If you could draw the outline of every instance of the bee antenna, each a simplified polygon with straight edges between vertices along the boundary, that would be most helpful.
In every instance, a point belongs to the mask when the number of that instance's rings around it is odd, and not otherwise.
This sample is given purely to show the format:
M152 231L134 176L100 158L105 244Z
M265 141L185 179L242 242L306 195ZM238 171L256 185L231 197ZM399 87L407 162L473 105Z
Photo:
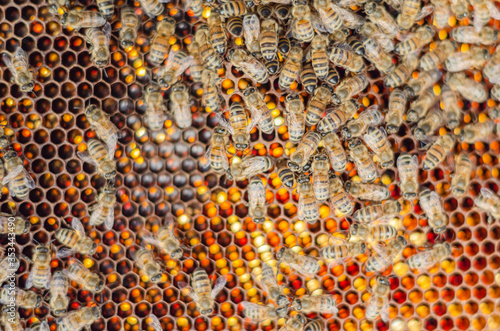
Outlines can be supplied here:
M105 68L101 70L104 72L102 73L106 76L105 77L109 79L109 77Z
M31 239L38 245L40 245L40 244L35 238Z

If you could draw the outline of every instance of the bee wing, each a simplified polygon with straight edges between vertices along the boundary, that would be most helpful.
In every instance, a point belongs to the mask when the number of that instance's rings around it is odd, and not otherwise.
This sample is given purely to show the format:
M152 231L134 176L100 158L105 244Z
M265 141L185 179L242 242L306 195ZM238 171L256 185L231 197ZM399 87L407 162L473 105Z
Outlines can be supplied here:
M377 145L377 139L375 135L370 135L372 134L365 133L364 136L364 140L366 144L370 149L375 150ZM378 129L377 130L381 131L384 136L385 138L386 136L382 130Z
M384 304L381 311L380 312L380 316L383 322L386 323L389 321L389 301L386 299L385 298Z
M79 152L78 150L77 155L77 156L83 161L91 164L97 167L99 166L99 163L86 152Z
M36 267L36 265L34 265L32 270L28 276L26 280L25 287L27 289L31 289L29 288L33 287L34 276L34 272Z
M486 5L487 6L490 13L490 17L494 18L496 20L500 20L500 11L496 6L494 2L495 1L485 1Z
M224 117L222 117L220 113L216 113L215 115L218 120L218 124L222 126L225 129L231 134L234 134L234 130L233 128L227 121Z
M10 323L6 323L4 324L5 330L6 331L13 331L12 327L11 327Z
M103 27L102 31L106 39L106 43L109 45L111 34L111 26L108 21Z
M244 35L245 41L247 44L254 40L258 40L260 31L260 21L257 15L253 14L254 15L248 15L243 18L243 25Z
M299 194L298 208L298 212L297 217L298 215L299 220L304 220L304 218L305 216L303 211L305 207L304 199L302 194Z
M315 13L311 13L311 18L310 20L313 27L316 30L323 33L332 33L336 30L330 28L329 26L324 24L323 21L319 15Z
M190 55L190 56L187 57L183 59L182 64L178 69L175 74L179 76L191 66L194 60L194 57Z
M107 230L111 230L114 224L114 208L108 208L108 215L106 215L106 218L104 222L104 225Z
M289 112L287 112L287 119L289 123L290 126L294 126L297 127L302 125L301 122L298 117L297 114L291 111Z
M56 256L58 258L66 258L75 254L77 250L65 248L62 248L57 251Z
M23 168L24 176L27 181L27 185L30 189L34 189L35 187L35 183L33 179L29 173Z
M198 301L198 297L196 293L194 291L187 283L183 282L179 282L178 285L181 290L182 291L187 295L193 299L194 301Z
M422 8L419 14L416 16L415 21L415 22L420 20L429 15L434 11L434 5L429 5L422 7Z
M90 218L89 223L92 225L96 225L97 220L101 213L103 208L103 205L99 203L93 211Z
M8 172L7 176L4 177L2 183L4 186L12 180L22 172L24 171L24 167L21 165L19 165L12 170Z
M149 317L151 320L150 324L155 330L156 331L162 331L163 329L159 320L156 316L157 315L150 314Z
M424 211L427 216L432 215L434 212L434 207L438 213L444 213L444 209L440 201L439 195L434 191L432 191L428 197L420 198L420 205Z
M7 53L3 53L2 56L4 62L7 67L11 72L11 74L15 75L16 73L16 69L13 64L12 62L11 55L10 57Z
M110 135L106 142L106 144L108 152L108 159L112 160L113 159L114 159L115 152L118 139L118 135L115 133Z
M213 289L212 288L211 294L211 298L214 299L215 299L218 294L224 287L227 281L227 276L225 275L223 276L221 276L217 279Z
M144 242L148 244L153 245L160 248L162 247L162 245L161 241L156 238L152 236L145 236L143 239Z
M240 303L243 308L243 312L244 312L246 316L245 310L258 310L260 311L267 310L267 307L263 305L259 305L259 304L246 301ZM245 317L254 321L257 320L249 317Z
M343 20L349 22L351 27L354 28L358 28L362 26L365 22L365 20L360 16L356 14L349 10L343 8L334 4L330 4L338 14L339 13Z
M497 197L493 191L487 188L484 187L480 189L481 196L482 194L483 196L483 197L491 199L494 201L497 201L495 202L500 203L500 199L498 196Z
M76 231L77 231L80 236L85 236L85 230L81 222L78 218L73 217L71 220L71 227Z
M342 245L347 243L348 241L344 238L341 237L334 233L329 238L329 244L332 245Z
M50 331L50 328L47 322L45 321L43 321L40 326L39 331Z

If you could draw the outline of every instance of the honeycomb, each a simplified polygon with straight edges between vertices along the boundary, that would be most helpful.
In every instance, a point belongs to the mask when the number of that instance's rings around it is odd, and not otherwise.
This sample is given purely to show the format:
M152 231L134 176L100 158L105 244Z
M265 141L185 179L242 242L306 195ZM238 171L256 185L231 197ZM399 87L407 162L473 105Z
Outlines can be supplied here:
M143 19L135 49L126 52L118 46L119 8L127 3L115 0L115 14L112 19L111 60L103 71L93 65L82 35L61 27L60 20L50 14L43 0L0 0L0 49L12 52L20 45L29 55L29 63L36 72L34 95L23 94L16 85L10 86L8 71L2 63L0 124L8 127L7 134L12 137L12 147L24 156L26 166L37 184L25 201L12 199L4 187L1 202L1 212L10 212L11 208L31 221L31 232L17 236L16 252L22 257L17 275L19 288L24 288L30 269L29 259L36 242L48 243L65 218L76 217L82 220L87 234L100 244L95 256L76 256L89 268L105 276L106 286L102 293L93 294L72 284L68 294L71 300L70 311L96 302L102 309L102 318L92 325L92 330L152 330L146 318L151 313L159 317L165 330L239 330L247 327L239 305L242 301L267 302L266 296L253 279L261 273L261 260L273 263L275 248L282 246L301 248L315 257L333 232L348 230L349 220L332 216L327 204L320 207L321 220L311 225L297 219L297 193L282 186L275 172L265 173L268 219L261 225L249 219L245 202L248 181L234 182L212 171L205 155L217 119L201 106L202 87L185 75L194 102L191 107L193 126L180 131L169 118L163 132L152 133L144 127L143 89L151 80L155 69L147 64L149 42L159 18L151 20L144 15L137 2L128 2ZM488 224L486 214L474 208L472 197L454 198L449 192L451 167L442 164L431 171L418 170L421 187L429 187L440 195L450 221L444 239L453 243L454 253L427 273L410 273L402 260L384 273L399 276L391 278L390 323L364 319L368 289L374 282L374 275L364 273L362 266L366 255L331 268L324 263L316 278L304 278L281 265L278 278L293 296L325 293L336 294L340 300L338 316L322 314L328 330L428 330L499 330L500 326L498 299L500 295L500 229L496 223ZM89 104L97 104L109 115L122 134L115 155L117 164L115 222L112 230L90 226L88 208L106 182L91 165L82 162L75 153L86 149L85 142L94 137L82 109ZM183 261L173 261L160 254L165 268L162 282L155 286L140 275L131 258L146 234L156 231L169 213L176 215L178 231L191 251ZM276 132L271 136L252 131L253 155L289 156L291 148L284 120L284 103L275 76L269 82L259 86L275 118ZM216 299L215 315L206 318L199 316L194 303L177 288L178 281L188 282L190 275L199 265L212 274L228 275L228 282ZM494 140L470 145L465 143L457 144L453 152L465 151L475 156L474 172L471 187L476 196L482 186L498 192L500 141ZM424 238L431 244L438 240L427 225L417 201L405 201L400 217L410 243L403 253L405 259L417 252ZM190 44L196 19L173 1L164 13L177 21L176 36L170 40L173 48ZM223 70L222 95L228 101L241 99L241 92L252 80L229 65ZM397 157L401 151L418 154L420 160L423 153L406 123L389 138ZM377 71L369 71L370 85L361 96L362 104L387 104L388 93ZM24 326L28 327L38 319L48 321L54 331L57 320L50 314L46 298L44 305L35 309L18 309ZM395 169L387 169L381 175L381 183L388 186L394 199L401 198ZM464 102L464 121L469 124L487 105ZM259 325L258 329L271 330L284 324L284 319ZM53 257L51 273L64 268L66 261ZM94 1L84 0L75 3L81 7L96 8ZM342 179L357 176L352 163ZM0 243L6 246L8 238L1 236ZM357 209L366 203L355 200ZM43 295L44 291L31 289Z

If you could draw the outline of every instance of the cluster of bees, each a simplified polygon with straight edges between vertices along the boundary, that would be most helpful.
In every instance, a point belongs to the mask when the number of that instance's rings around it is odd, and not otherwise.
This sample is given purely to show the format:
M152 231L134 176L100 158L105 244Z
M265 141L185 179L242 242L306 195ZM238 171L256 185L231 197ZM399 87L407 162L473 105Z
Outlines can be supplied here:
M423 170L432 170L449 158L458 139L469 144L489 139L500 131L495 122L500 116L500 108L489 109L487 119L462 126L463 116L459 101L482 103L491 98L500 100L500 52L491 53L489 47L498 43L499 31L488 25L491 18L500 19L500 13L491 0L432 0L426 6L419 0L321 0L187 1L183 4L194 16L202 18L187 49L172 50L169 40L175 34L176 20L164 15L165 5L159 0L139 0L141 8L150 18L165 17L156 23L156 32L150 41L148 65L157 68L155 81L145 87L144 102L147 107L143 122L149 130L162 130L170 112L179 128L188 128L192 123L190 88L181 79L185 73L192 81L203 85L202 104L218 118L207 156L213 171L238 181L248 180L249 216L257 223L264 222L267 214L265 187L260 175L275 169L283 185L296 191L299 197L297 218L313 224L320 218L319 205L328 201L337 216L353 218L346 239L335 235L319 253L330 265L343 263L348 259L371 253L364 266L365 272L381 273L389 268L408 244L403 232L388 223L402 211L402 202L393 199L387 187L378 183L380 170L396 166L403 200L418 200L433 231L439 235L446 231L448 219L438 194L418 184L419 157L405 152L396 157L387 135L397 133L405 121L412 127L413 135L426 150L421 165ZM52 315L58 318L57 331L79 330L102 318L98 305L68 311L70 281L95 294L104 289L104 278L85 267L73 254L93 255L98 247L77 218L70 218L68 226L57 230L54 237L65 247L56 251L50 243L35 246L26 288L47 289L50 295L49 304ZM289 299L269 263L262 263L261 285L275 306L246 302L241 304L245 316L254 323L286 317L284 331L319 331L325 327L321 318L308 322L305 313L337 313L337 297L329 294ZM113 229L114 218L116 165L114 157L119 131L104 111L95 105L85 107L86 118L99 139L89 139L86 153L77 153L81 160L92 164L108 182L91 208L90 225ZM65 0L48 0L49 9L65 27L79 31L83 29L92 61L102 69L109 63L111 31L109 20L116 15L113 0L95 0L99 11L73 9ZM287 159L252 155L251 131L257 128L265 135L274 135L275 119L265 100L262 87L272 77L277 77L277 87L281 92L290 141L295 145ZM163 268L147 244L167 253L173 259L181 259L185 250L175 233L174 221L168 221L153 235L145 237L134 257L138 270L154 283L161 283ZM10 195L23 201L35 184L18 153L9 147L9 139L1 129L0 146L3 153L0 171L3 186L8 185ZM213 288L205 269L197 268L191 276L191 284L179 283L179 288L196 302L200 315L213 315L215 298L227 282L225 276L219 276ZM14 83L27 93L33 90L35 78L23 49L19 47L13 55L3 54L3 60ZM222 97L219 71L227 62L254 82L241 91L241 99L227 104ZM378 274L366 309L366 319L388 321L389 278ZM314 277L321 268L319 259L281 247L276 254L277 264L285 263L303 276ZM356 97L370 85L366 71L379 71L389 94L388 105L361 106ZM450 191L456 198L467 194L474 166L468 154L462 152L456 156ZM451 243L443 242L407 258L409 268L423 271L451 255ZM120 10L119 45L126 50L134 46L141 21L134 9L125 5ZM44 301L40 295L19 288L14 291L0 290L0 304L15 301L17 306L28 309L39 307ZM491 189L483 188L474 203L493 220L500 218L500 198ZM30 223L16 215L1 214L1 233L8 233L13 223L15 235L29 232ZM432 50L425 50L435 39L436 29L447 29L454 18L467 23L473 15L473 25L453 25L449 39L436 42ZM0 283L20 267L19 260L5 257L0 263ZM6 330L23 330L18 313L13 323L3 312L0 321ZM50 264L54 253L60 259L69 258L65 269L51 274ZM360 180L342 181L349 162L353 162ZM29 330L49 331L48 321L34 321ZM488 83L469 78L465 70L481 71ZM150 315L150 327L162 331L162 325L156 316ZM231 145L242 158L240 162L230 160L228 156ZM356 211L353 198L370 202ZM466 52L460 51L461 42L474 45ZM443 125L452 132L435 136ZM168 91L170 103L168 108L163 95ZM435 88L443 80L439 94Z

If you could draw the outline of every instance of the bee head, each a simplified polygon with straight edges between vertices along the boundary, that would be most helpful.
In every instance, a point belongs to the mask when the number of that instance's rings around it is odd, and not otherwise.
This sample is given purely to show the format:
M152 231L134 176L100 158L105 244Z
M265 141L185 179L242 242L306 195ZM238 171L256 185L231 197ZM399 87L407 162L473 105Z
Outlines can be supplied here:
M282 258L285 251L285 247L283 247L276 253L276 257L278 260Z
M207 315L212 314L213 310L212 308L208 308L210 309L202 310L199 312L203 315Z
M131 30L127 30L124 34L123 38L124 38L121 42L121 46L124 48L126 48L134 46L134 41L131 40L134 38L134 34Z
M173 259L179 259L181 258L183 254L183 250L180 248L176 249L173 253L172 251L171 256Z
M62 17L61 19L61 23L62 25L66 25L68 14L69 13L65 12Z
M39 295L37 295L37 298L36 307L40 307L42 302L42 297Z
M95 286L95 291L98 292L102 291L102 290L104 286L104 282L103 280L99 280L99 281L96 287Z
M412 192L410 193L404 193L404 195L403 195L405 199L411 199L416 197L416 193Z
M421 139L425 137L425 132L423 128L418 127L414 129L414 134L417 139ZM428 127L428 125L423 125L424 128Z
M53 313L56 317L59 316L66 314L67 310L65 309L62 309L58 310L54 310Z
M403 236L398 236L397 238L405 247L408 243L405 237Z
M299 323L305 324L307 320L306 319L304 315L302 314L298 314L297 316L296 314L296 318L301 322Z
M162 273L159 273L155 275L150 278L151 281L155 283L159 282L160 281L162 277Z
M276 309L276 314L277 312L278 317L283 318L287 317L288 313L288 308L286 305L285 307L281 307Z
M248 89L247 87L243 93L244 96L247 97L251 94L255 92L256 91L254 87L249 87Z
M367 246L366 243L362 242L361 242L360 246L361 252L361 254L365 254L367 250Z
M97 247L97 243L93 243L92 246L91 250L89 251L89 255L91 255L95 254Z
M31 225L30 221L25 221L25 226L23 232L24 234L28 233L31 227Z
M86 112L85 112L87 116L90 116L94 114L95 113L97 113L98 107L95 105L92 104L90 105L86 108Z
M377 283L381 284L382 285L388 286L390 285L389 281L386 277L382 276L377 276L377 280L376 278Z
M288 299L285 295L281 294L280 294L277 299L277 302L278 306L287 306L289 303Z
M113 171L106 173L105 176L106 179L111 179L115 177L116 175L116 171Z
M339 97L335 92L332 96L332 99L333 103L337 104L337 105L341 103L341 101Z
M376 8L376 4L373 2L369 2L371 3L367 3L364 8L365 12L365 13L369 14L373 13Z
M351 232L350 230L351 235L355 236L358 232L359 225L355 223L356 224L352 224L351 227Z
M299 311L302 310L302 304L300 299L294 299L293 304L292 302L292 306L295 310Z
M98 319L101 317L101 312L99 307L98 306L94 306L93 308L92 306L92 312L95 318Z

